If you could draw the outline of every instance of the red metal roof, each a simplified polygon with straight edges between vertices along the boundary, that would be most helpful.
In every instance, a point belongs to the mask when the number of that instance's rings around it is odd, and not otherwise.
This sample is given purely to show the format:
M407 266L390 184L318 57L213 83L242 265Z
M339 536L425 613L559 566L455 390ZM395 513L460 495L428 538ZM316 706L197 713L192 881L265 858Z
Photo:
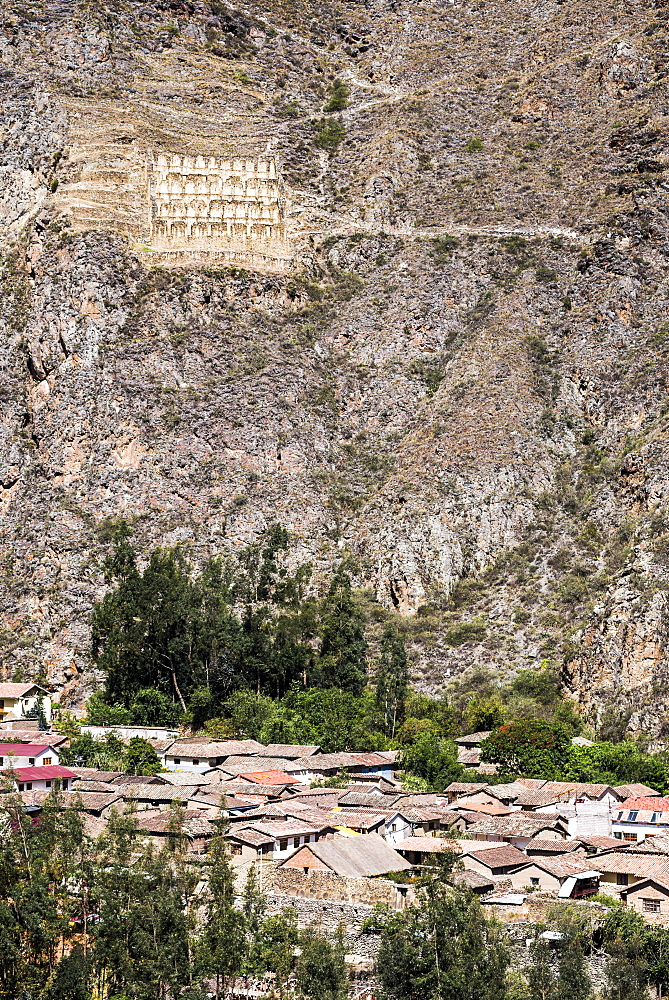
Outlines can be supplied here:
M34 757L45 751L55 749L49 744L11 743L0 743L0 756L6 756L13 755L17 757Z
M77 774L67 768L60 765L48 765L44 766L34 766L17 768L13 769L13 773L16 777L18 781L29 781L42 779L69 778L78 778Z
M295 778L279 770L267 770L269 771L246 772L238 774L238 777L254 782L261 785L288 784L296 784Z

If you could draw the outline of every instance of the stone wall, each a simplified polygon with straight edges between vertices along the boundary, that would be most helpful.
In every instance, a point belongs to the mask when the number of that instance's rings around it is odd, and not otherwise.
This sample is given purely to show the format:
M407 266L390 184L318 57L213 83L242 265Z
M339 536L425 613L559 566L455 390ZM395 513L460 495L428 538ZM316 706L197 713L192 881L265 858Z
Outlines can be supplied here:
M268 888L277 893L304 899L321 900L329 900L336 903L361 904L372 906L383 903L394 909L401 909L416 898L413 889L409 886L399 886L387 879L375 878L344 878L331 872L313 871L306 874L301 870L282 867L277 867L270 875L266 884Z

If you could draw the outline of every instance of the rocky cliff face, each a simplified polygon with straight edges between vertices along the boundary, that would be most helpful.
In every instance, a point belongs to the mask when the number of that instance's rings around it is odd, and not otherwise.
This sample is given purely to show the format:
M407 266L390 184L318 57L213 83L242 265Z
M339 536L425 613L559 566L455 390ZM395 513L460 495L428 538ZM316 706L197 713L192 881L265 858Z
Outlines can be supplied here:
M86 652L88 611L103 587L100 568L111 518L127 518L140 548L184 543L195 557L237 549L278 519L294 533L294 559L312 559L318 580L343 553L356 557L358 582L396 614L412 645L417 682L430 689L481 665L503 673L548 658L563 663L566 683L593 723L662 734L667 710L667 403L669 235L667 220L669 9L660 1L481 3L381 0L340 5L274 0L237 7L218 1L1 4L2 192L0 196L2 396L0 473L3 674L46 677L66 703L80 697L91 674Z

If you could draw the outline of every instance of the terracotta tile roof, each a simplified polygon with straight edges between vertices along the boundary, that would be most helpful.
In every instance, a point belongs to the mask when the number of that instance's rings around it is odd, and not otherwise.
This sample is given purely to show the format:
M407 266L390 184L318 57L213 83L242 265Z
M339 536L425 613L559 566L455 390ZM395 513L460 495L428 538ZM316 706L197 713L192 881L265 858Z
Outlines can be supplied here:
M268 771L246 772L240 773L238 777L260 785L288 785L296 783L296 779L282 771L278 770L266 770Z
M471 890L494 888L495 883L491 878L471 869L454 873L454 881L458 884L468 886Z
M536 838L528 843L525 848L525 852L530 856L535 853L548 853L552 855L569 854L583 849L581 840L561 840ZM609 838L601 838L608 840Z
M411 836L401 841L394 845L395 850L400 851L414 851L426 853L441 853L445 851L451 851L458 854L454 841L445 838L437 837L429 837Z
M321 747L314 745L268 744L265 750L266 756L273 757L283 757L293 759L308 757L320 752Z
M636 810L644 810L658 812L669 812L669 797L653 796L637 796L639 797L630 798L623 801L616 808L623 811Z
M208 776L192 771L180 770L178 771L166 771L161 773L160 777L164 782L175 785L206 786L210 785L210 780Z
M336 874L346 877L371 877L385 874L389 872L406 870L413 867L382 838L375 834L369 834L348 838L339 838L332 840L324 840L308 845L308 850Z
M580 842L586 845L594 846L600 850L627 848L632 846L631 842L627 842L611 837L603 835L593 835L591 836L581 836L578 838Z
M488 737L490 736L492 731L482 731L474 733L455 738L454 742L457 744L464 743L480 743Z
M4 682L0 684L0 699L5 698L17 698L22 696L32 689L36 687L45 693L48 693L33 682L25 683L16 683Z
M669 874L669 855L649 855L624 852L613 852L601 855L591 855L587 862L593 870L602 872L631 874L640 877Z
M211 822L198 810L185 810L182 816L183 832L188 837L211 836L215 833L215 829ZM164 811L148 817L143 817L140 812L137 817L138 826L143 830L149 833L162 834L168 834L170 823L173 819L173 814L169 811Z
M263 834L279 839L301 835L315 834L319 832L317 828L303 821L293 819L284 821L279 820L275 821L270 820L263 822L255 822L249 825L251 828Z
M446 787L445 791L460 794L469 792L470 793L483 790L487 787L486 783L454 782L453 782Z
M519 806L530 806L535 808L541 806L549 805L555 803L559 800L557 793L543 789L529 789L519 794L514 801L514 805Z
M77 773L81 780L94 780L104 782L111 783L116 779L121 776L121 772L113 771L104 771L92 768L81 767L77 767Z
M256 755L265 751L265 746L253 740L208 741L197 738L180 739L172 742L166 752L168 757L201 758L205 759L240 755Z
M516 778L516 783L530 789L539 789L544 787L548 783L546 779L535 779L522 777L517 779Z
M660 793L646 785L638 783L634 784L614 786L614 790L623 797L623 800L642 797L659 797Z
M518 811L506 816L482 817L471 827L470 831L474 837L477 833L484 834L494 834L500 836L531 837L543 830L562 830L566 829L564 820L557 816L549 814L542 815L523 812Z
M118 791L106 792L69 791L60 793L60 801L64 807L71 807L85 811L99 812L118 802L121 803L121 796ZM52 793L48 790L42 789L26 790L20 793L23 802L28 805L43 805Z
M128 783L118 787L124 799L136 799L142 801L172 801L176 799L187 802L198 789L187 786L174 786L166 784L161 785L151 784L136 784Z
M343 806L365 807L375 809L380 807L385 808L391 808L397 801L403 797L403 793L394 793L389 795L381 793L372 794L363 792L351 791L346 791L339 799L339 804Z
M117 795L120 795L119 790L109 783L98 781L78 780L73 783L72 787L73 791L86 792L102 792L107 793L116 792Z
M555 876L559 878L565 878L571 875L586 871L591 870L590 859L583 851L583 857L577 857L571 856L567 857L535 858L530 859L531 863Z
M465 800L456 800L450 804L452 810L463 810L493 816L505 816L510 814L511 810L507 807L503 805L493 805L485 803L469 802Z
M248 829L235 829L228 834L228 839L237 840L255 847L269 846L273 844L276 839L272 836L265 835L253 829Z
M528 860L525 854L511 845L504 845L506 846L480 851L474 852L464 857L465 867L467 864L467 860L471 857L493 870L502 868L508 869L525 865Z
M390 813L382 812L375 813L368 810L364 811L349 809L338 809L330 812L330 823L334 826L346 826L350 828L369 829L384 824Z

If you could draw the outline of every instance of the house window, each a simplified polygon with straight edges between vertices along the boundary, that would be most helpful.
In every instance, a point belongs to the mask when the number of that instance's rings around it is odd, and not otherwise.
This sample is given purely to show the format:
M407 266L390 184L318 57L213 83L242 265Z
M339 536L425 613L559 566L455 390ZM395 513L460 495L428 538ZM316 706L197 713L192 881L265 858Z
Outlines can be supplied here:
M174 761L172 761L176 764L180 764L181 763L181 759L179 758L174 758Z
M654 811L651 817L651 823L653 823L657 822L657 820L658 814L655 812Z
M632 822L636 821L638 815L638 811L632 810L634 811L630 811L628 818L629 821Z
M24 789L24 784L20 783L19 782L18 787L19 791L23 791Z
M628 886L629 882L628 874L624 873L617 873L616 879L617 881L617 885L624 886Z
M622 832L617 831L619 832L614 832L613 836L616 839L622 840Z
M625 832L623 834L623 838L625 841L636 842L637 840L637 833Z
M0 756L0 767L4 766L4 758Z
M654 899L642 898L642 908L644 912L661 912L661 901L658 899Z
M242 845L237 843L233 843L232 848L232 854L235 855L241 855L242 853Z
M27 760L29 760L29 764L30 766L34 766L35 762L35 758L33 757L32 757Z
M280 851L284 851L288 849L288 841L286 838L285 840L281 840L279 843L279 849Z
M25 786L26 788L26 790L31 790L33 786L32 787L32 782L27 782Z
M52 757L44 757L42 763L45 767L52 764Z
M46 788L51 788L52 786L52 782L49 780L47 780L45 784L46 784Z
M538 887L540 884L539 878L530 878L530 885L533 886Z
M193 758L192 763L194 766L199 765L200 762L199 759L194 759Z

